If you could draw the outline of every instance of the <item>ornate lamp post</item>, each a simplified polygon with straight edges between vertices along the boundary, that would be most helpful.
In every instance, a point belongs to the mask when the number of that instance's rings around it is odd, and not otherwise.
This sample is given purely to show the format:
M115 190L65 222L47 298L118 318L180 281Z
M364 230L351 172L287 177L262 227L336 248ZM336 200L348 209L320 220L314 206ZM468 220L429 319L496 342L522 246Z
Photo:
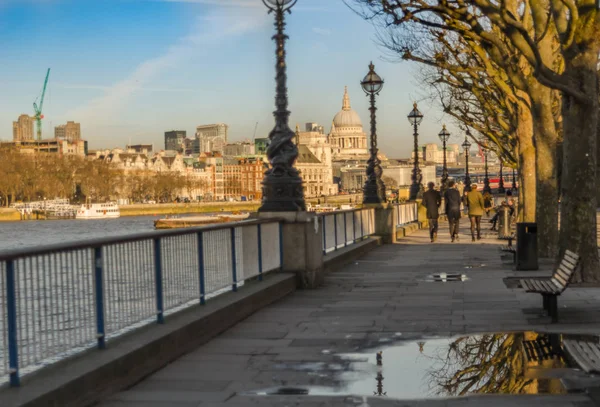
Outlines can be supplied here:
M294 164L298 155L298 149L294 142L295 133L289 127L289 114L288 107L285 41L289 38L284 32L285 24L285 12L290 13L297 0L262 0L270 12L275 12L275 21L276 33L273 37L277 44L276 57L276 97L275 126L269 135L269 143L267 154L271 167L265 174L263 181L263 200L258 212L306 211L302 179Z
M512 186L511 190L513 195L516 195L517 191L516 184L516 172L514 168L512 170Z
M412 183L410 189L410 194L409 199L414 200L421 196L422 196L423 187L421 181L422 183L422 175L419 166L418 136L418 127L422 121L423 117L422 113L417 109L417 104L416 101L413 105L413 110L409 113L408 118L409 122L413 125L414 131L414 163L412 175Z
M370 150L370 157L368 161L367 172L367 178L363 190L363 204L380 204L386 202L386 190L385 185L382 180L382 170L378 156L376 125L376 116L375 97L382 89L384 82L375 72L372 61L369 66L369 72L361 82L361 86L370 99L371 127Z
M481 144L482 148L483 148L484 160L484 169L485 173L484 178L484 184L483 193L487 192L491 194L491 190L488 171L488 161L489 153L487 140L483 140Z
M445 123L442 130L438 135L443 145L443 166L441 182L441 188L443 192L446 189L448 176L447 161L446 148L446 144L451 134L447 131Z
M500 165L499 178L499 182L498 193L504 194L506 191L505 186L504 188L503 173L503 162L501 157L499 157L500 159Z
M469 172L469 152L471 145L471 144L468 140L468 136L471 133L467 130L467 135L466 134L465 136L465 140L462 145L463 148L465 153L465 184L464 191L468 191L467 192L471 191L471 182Z

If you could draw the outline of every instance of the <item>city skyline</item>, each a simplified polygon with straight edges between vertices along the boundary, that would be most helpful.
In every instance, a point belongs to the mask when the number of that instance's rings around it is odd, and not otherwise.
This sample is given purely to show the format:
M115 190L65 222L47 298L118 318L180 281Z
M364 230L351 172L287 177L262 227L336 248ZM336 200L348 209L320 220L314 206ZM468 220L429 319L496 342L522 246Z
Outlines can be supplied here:
M44 110L44 138L52 137L55 126L71 121L80 122L82 137L88 140L91 148L110 148L132 143L161 144L164 132L172 129L185 130L191 135L200 124L222 122L230 125L230 142L251 138L258 121L257 137L266 137L273 127L274 93L274 45L271 40L272 20L260 0L106 0L102 5L74 0L32 0L17 2L4 0L0 5L0 43L6 64L0 67L1 81L4 91L0 98L0 139L11 139L10 125L22 113L33 114L32 103L41 91L45 69L52 68ZM414 100L422 97L411 74L414 68L409 65L382 61L385 52L373 43L375 29L357 16L340 0L332 0L324 6L321 0L301 0L288 18L288 63L291 128L297 123L318 122L329 132L333 115L341 108L344 86L348 86L353 108L360 115L365 131L369 135L367 100L359 84L371 59L386 83L378 101L378 137L380 149L391 157L409 157L412 146L412 130L406 118ZM419 107L426 117L420 129L420 144L436 141L444 116L434 107L421 102ZM162 24L158 35L156 27L162 20ZM463 138L456 134L453 141Z

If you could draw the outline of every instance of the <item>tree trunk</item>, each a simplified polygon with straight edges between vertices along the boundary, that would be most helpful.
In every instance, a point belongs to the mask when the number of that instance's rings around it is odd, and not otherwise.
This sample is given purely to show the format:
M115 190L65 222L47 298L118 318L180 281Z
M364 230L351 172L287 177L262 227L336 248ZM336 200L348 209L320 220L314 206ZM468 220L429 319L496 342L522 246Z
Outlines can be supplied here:
M597 184L596 180L597 144L596 137L599 105L597 91L597 78L596 68L598 53L594 49L565 61L565 74L571 78L572 82L578 84L578 90L588 96L588 101L583 101L563 93L563 118L564 122L563 169L561 187L561 217L560 244L561 250L569 249L581 257L581 268L575 276L576 281L595 282L600 281L600 272L597 243L596 215L597 205Z
M527 222L535 222L536 216L536 157L535 148L533 142L533 124L531 112L528 106L521 104L519 110L519 115L517 131L518 143L519 167L519 177L521 181L519 188L523 192L519 196L519 204L520 220Z
M540 232L537 236L538 242L538 256L543 257L555 257L558 252L558 176L556 155L557 151L558 134L556 130L554 116L552 110L552 90L537 83L530 85L530 93L532 104L532 110L534 130L534 141L536 157L536 223Z

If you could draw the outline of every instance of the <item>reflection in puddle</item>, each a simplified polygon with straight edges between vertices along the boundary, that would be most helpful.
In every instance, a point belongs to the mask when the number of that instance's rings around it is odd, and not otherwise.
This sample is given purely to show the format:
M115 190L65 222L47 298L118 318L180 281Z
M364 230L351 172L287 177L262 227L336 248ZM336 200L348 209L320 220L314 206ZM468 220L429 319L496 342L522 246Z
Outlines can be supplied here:
M442 273L430 275L423 281L430 282L459 282L466 281L469 279L466 274L452 273L446 273L442 272Z
M319 363L288 365L288 369L300 371L314 370L327 374L331 386L305 386L273 388L251 393L260 395L289 394L329 395L334 396L346 395L411 399L454 397L475 394L562 394L567 392L561 383L561 376L574 374L574 370L567 368L561 345L562 335L539 334L534 332L487 334L453 338L434 338L415 341L398 341L391 345L358 353L337 354L336 363Z

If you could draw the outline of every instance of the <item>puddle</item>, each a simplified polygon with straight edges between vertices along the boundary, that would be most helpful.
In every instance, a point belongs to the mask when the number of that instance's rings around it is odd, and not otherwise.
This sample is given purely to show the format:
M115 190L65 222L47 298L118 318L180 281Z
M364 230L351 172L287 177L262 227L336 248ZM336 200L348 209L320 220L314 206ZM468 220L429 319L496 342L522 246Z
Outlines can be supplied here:
M466 274L456 273L441 273L430 275L422 281L431 282L461 282L469 280Z
M356 353L334 354L336 360L329 363L319 362L275 365L276 368L300 372L307 372L307 376L322 378L309 386L289 386L269 388L246 393L256 395L295 395L385 397L397 399L416 399L457 397L475 394L566 394L567 390L563 384L563 379L580 383L593 378L597 387L599 379L585 374L568 363L569 359L563 349L563 334L540 334L532 332L486 334L449 338L428 338L417 340L403 340L398 332L394 342ZM582 386L575 385L570 388L580 390Z

